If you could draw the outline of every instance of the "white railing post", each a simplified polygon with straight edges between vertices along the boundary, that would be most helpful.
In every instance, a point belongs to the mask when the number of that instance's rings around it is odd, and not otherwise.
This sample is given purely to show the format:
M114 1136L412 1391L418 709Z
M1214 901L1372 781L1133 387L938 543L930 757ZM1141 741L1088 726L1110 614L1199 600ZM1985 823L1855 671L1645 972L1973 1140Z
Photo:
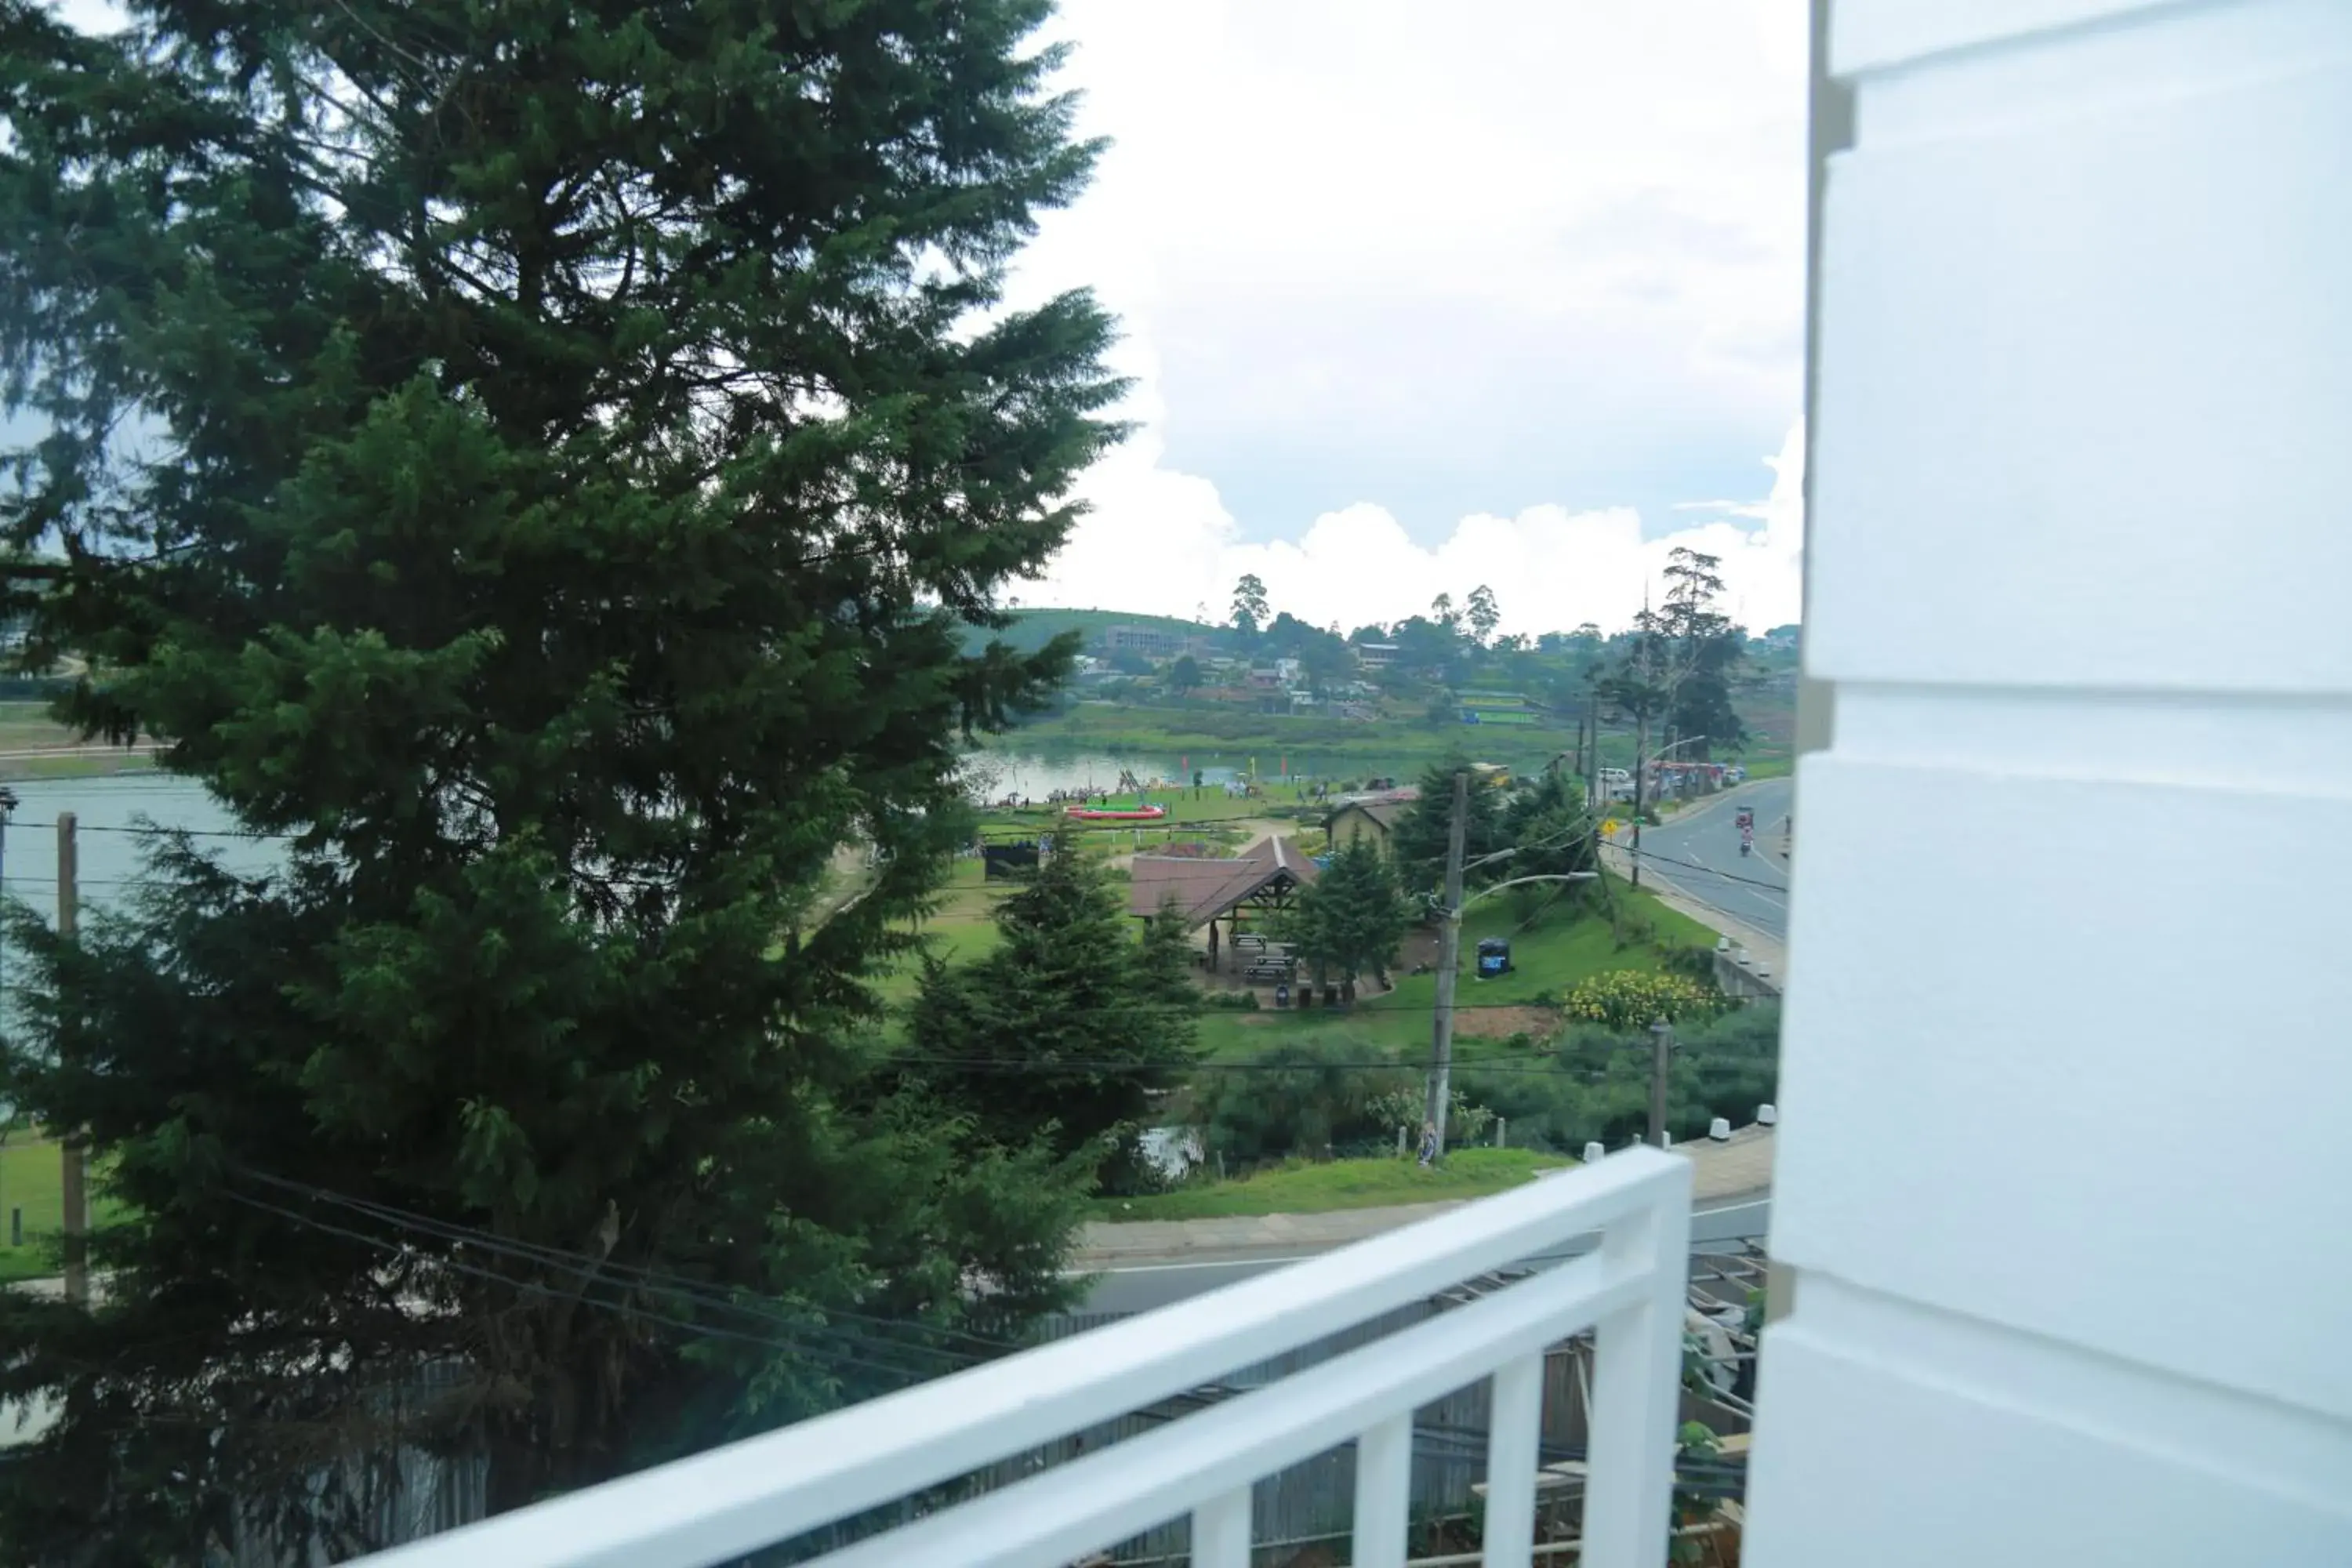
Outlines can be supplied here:
M1655 1568L1664 1556L1676 1409L1691 1164L1659 1151L1638 1148L1556 1181L1531 1184L1169 1309L971 1369L945 1379L398 1549L379 1560L390 1568L703 1568L796 1536L1320 1340L1600 1232L1599 1252L1580 1254L1265 1384L845 1547L822 1559L827 1568L1030 1568L1068 1562L1176 1519L1190 1519L1195 1568L1250 1568L1255 1482L1352 1440L1357 1446L1357 1568L1401 1568L1407 1550L1414 1411L1482 1379L1491 1379L1487 1563L1526 1568L1532 1554L1546 1349L1589 1326L1600 1331L1584 1563L1594 1568Z
M1369 1428L1357 1441L1351 1568L1402 1568L1406 1560L1413 1434L1413 1413L1408 1411Z
M1253 1487L1246 1484L1213 1499L1197 1508L1192 1516L1192 1568L1250 1568L1253 1501Z
M1536 1475L1538 1468L1545 1355L1542 1352L1517 1358L1498 1368L1492 1379L1486 1504L1482 1542L1485 1568L1530 1568L1533 1544Z
M1622 1221L1606 1234L1602 1254L1644 1270L1650 1287L1638 1300L1600 1318L1597 1322L1580 1568L1658 1568L1666 1559L1680 1401L1683 1331L1686 1310L1689 1232L1688 1179L1654 1204L1645 1219Z

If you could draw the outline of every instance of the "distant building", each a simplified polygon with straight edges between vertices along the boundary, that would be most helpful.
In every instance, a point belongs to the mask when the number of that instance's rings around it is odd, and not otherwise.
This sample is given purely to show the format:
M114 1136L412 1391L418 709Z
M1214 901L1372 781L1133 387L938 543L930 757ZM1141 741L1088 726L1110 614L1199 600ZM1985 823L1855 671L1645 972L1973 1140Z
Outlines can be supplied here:
M1276 660L1272 664L1255 667L1249 672L1249 683L1254 688L1267 690L1286 690L1296 687L1300 680L1300 668L1298 659L1286 658Z
M1355 802L1339 806L1325 820L1331 849L1337 850L1365 840L1385 854L1390 852L1391 833L1395 820L1404 808L1401 804L1379 802Z
M1383 643L1363 643L1352 645L1358 663L1363 668L1369 670L1385 669L1394 663L1398 651L1397 645Z
M1114 625L1102 633L1102 646L1107 654L1130 653L1150 660L1171 660L1197 651L1201 640L1193 635L1171 629L1134 625Z

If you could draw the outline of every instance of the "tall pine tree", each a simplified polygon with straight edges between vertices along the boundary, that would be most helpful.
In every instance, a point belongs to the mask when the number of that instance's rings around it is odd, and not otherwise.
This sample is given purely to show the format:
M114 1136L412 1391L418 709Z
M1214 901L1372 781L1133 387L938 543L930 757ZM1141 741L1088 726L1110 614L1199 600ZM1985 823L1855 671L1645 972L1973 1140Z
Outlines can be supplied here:
M845 1308L936 1323L1009 1322L1058 1298L1072 1177L1051 1157L875 1085L859 1036L871 975L935 880L958 820L957 737L1039 700L1071 650L1025 656L992 638L1002 585L1041 566L1070 529L1069 483L1109 440L1108 320L1083 293L1006 311L1001 274L1041 211L1067 202L1090 170L1034 36L1049 1L341 0L320 6L131 0L127 31L78 35L35 0L0 0L0 397L47 433L5 460L8 607L31 616L30 660L75 652L91 669L64 714L90 733L153 735L252 830L287 837L283 874L241 880L166 845L145 899L63 945L20 919L10 942L32 964L0 1092L52 1130L87 1128L130 1217L99 1242L100 1310L0 1297L0 1397L53 1401L58 1422L0 1471L0 1540L14 1561L193 1562L246 1519L341 1552L367 1545L364 1513L310 1486L323 1467L388 1458L394 1439L482 1456L500 1509L826 1404L865 1379L840 1331L754 1333L677 1285L788 1298L796 1322ZM854 839L881 851L873 891L827 918L815 900L830 856ZM429 1367L445 1386L423 1407L401 1395Z
M1155 1090L1170 1088L1195 1058L1199 994L1190 981L1193 953L1182 921L1170 913L1134 922L1104 868L1066 837L1051 847L1033 881L1006 899L994 914L1000 945L971 964L929 966L908 1028L909 1070L943 1100L968 1110L982 1134L1018 1147L1050 1124L1056 1152L1087 1160L1113 1188L1129 1184L1136 1173L1136 1142Z
M1285 924L1285 935L1313 971L1318 984L1335 974L1352 1002L1356 977L1370 972L1383 988L1413 918L1387 856L1361 835L1337 849L1316 881L1302 890Z

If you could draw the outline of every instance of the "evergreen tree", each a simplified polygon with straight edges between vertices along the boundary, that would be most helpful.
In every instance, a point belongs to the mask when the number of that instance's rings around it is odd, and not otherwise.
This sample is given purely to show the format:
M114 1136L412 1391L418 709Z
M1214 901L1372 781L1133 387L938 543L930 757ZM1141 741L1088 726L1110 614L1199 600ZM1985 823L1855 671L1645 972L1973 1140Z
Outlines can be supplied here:
M1498 871L1501 877L1564 876L1594 869L1594 833L1591 815L1584 807L1581 785L1563 768L1555 765L1513 796L1505 814L1503 835L1515 852ZM1566 892L1567 885L1558 884L1550 891Z
M1388 984L1388 967L1393 963L1412 918L1386 856L1360 837L1338 849L1316 881L1303 889L1284 927L1299 957L1314 968L1318 984L1335 973L1351 994L1356 977L1369 971L1383 987Z
M1003 312L1002 271L1043 210L1066 203L1092 164L1033 37L1048 0L663 6L578 0L346 0L314 7L131 0L126 31L80 36L32 0L0 0L0 396L47 433L6 458L5 580L34 666L71 650L92 669L62 710L87 732L152 734L251 830L287 837L280 875L236 879L165 844L145 897L66 945L19 919L10 946L28 965L0 1095L49 1128L86 1128L130 1216L95 1247L108 1300L91 1315L12 1292L0 1297L0 1398L50 1404L58 1422L0 1468L0 1540L14 1561L194 1562L226 1538L233 1502L338 1556L372 1543L320 1468L415 1444L482 1455L498 1510L793 1415L871 1384L832 1337L747 1326L660 1281L784 1298L810 1323L837 1305L937 1323L1011 1323L1060 1300L1075 1177L1050 1154L873 1079L868 985L961 832L957 740L1041 700L1072 651L1007 647L999 593L1047 561L1074 521L1066 490L1109 439L1108 320L1084 294ZM857 839L879 851L872 890L829 917L816 897L835 847ZM397 1396L428 1365L458 1379L423 1411Z
M1033 881L1001 903L994 918L1001 942L982 958L963 966L929 965L908 1026L908 1068L942 1100L968 1110L982 1134L1017 1150L1047 1129L1055 1152L1097 1162L1109 1185L1125 1185L1150 1091L1169 1088L1195 1058L1199 996L1191 981L1192 952L1182 921L1169 914L1146 920L1139 936L1107 869L1066 840L1051 847Z
M1454 774L1470 768L1470 760L1457 750L1428 766L1418 781L1418 797L1400 815L1391 829L1391 843L1397 878L1407 893L1419 894L1444 887ZM1506 846L1496 791L1473 778L1469 790L1465 838L1465 860L1474 861ZM1469 879L1474 887L1483 877L1474 871Z

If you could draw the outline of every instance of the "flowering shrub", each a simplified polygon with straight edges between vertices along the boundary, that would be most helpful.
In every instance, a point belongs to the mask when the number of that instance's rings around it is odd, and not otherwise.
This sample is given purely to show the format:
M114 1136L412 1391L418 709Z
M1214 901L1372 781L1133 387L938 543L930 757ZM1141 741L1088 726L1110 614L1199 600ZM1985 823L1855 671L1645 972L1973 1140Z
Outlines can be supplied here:
M1570 993L1566 1010L1570 1017L1619 1029L1641 1027L1661 1018L1673 1022L1690 1017L1709 1016L1719 1008L1721 998L1711 989L1679 974L1623 970L1601 973L1581 983Z

